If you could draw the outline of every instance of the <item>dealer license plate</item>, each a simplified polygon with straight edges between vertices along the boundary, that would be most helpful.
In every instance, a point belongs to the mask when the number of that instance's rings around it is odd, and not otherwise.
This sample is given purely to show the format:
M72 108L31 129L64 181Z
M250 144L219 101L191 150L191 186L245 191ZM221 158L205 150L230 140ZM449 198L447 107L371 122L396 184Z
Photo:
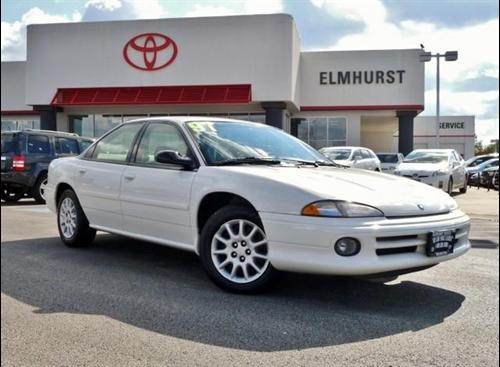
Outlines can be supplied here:
M428 238L426 249L427 256L434 257L447 255L453 253L456 240L455 237L455 230L447 230L445 231L437 231L429 233Z

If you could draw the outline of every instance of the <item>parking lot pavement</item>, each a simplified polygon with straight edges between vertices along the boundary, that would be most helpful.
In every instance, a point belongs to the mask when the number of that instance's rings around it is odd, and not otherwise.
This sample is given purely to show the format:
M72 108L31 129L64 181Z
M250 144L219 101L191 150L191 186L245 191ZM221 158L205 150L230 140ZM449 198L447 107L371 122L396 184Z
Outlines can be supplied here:
M498 366L499 317L499 248L478 247L454 261L447 262L423 272L407 275L387 285L374 284L352 279L291 274L284 274L270 291L262 295L244 296L225 293L212 285L203 272L195 255L117 236L100 234L93 245L86 249L71 249L63 246L57 237L55 217L42 206L25 205L2 206L1 289L1 332L2 366L230 366L239 365L308 366L312 365L345 366ZM473 191L457 198L463 208L475 206L473 200L490 200ZM488 192L495 201L498 207L498 194ZM481 214L483 218L495 218L490 212Z

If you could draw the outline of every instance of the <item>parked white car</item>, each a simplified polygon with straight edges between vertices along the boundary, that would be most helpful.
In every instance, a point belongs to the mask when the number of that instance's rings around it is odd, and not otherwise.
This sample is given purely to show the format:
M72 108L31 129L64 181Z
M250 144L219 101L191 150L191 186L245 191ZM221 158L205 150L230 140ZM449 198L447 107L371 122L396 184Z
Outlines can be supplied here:
M409 178L417 181L422 182L445 191L450 195L455 189L459 189L461 193L467 192L467 173L464 160L457 151L450 149L419 149L413 151L405 157L404 161L397 168L394 173L397 175Z
M398 166L404 159L404 155L401 153L376 153L376 154L379 159L381 166L381 171L385 173L394 173L394 172Z
M320 152L334 162L348 167L363 169L377 171L381 172L381 167L380 162L376 154L371 149L360 147L347 147L328 147L320 149Z
M380 277L421 270L464 254L470 247L468 236L470 219L458 208L454 199L425 185L398 177L360 170L342 168L330 162L308 145L280 130L262 124L206 117L167 117L136 120L121 125L102 137L81 156L55 160L50 163L46 194L48 207L57 214L59 234L65 244L72 247L88 246L98 230L105 231L198 253L209 277L223 289L238 292L254 292L269 284L277 270L312 273Z

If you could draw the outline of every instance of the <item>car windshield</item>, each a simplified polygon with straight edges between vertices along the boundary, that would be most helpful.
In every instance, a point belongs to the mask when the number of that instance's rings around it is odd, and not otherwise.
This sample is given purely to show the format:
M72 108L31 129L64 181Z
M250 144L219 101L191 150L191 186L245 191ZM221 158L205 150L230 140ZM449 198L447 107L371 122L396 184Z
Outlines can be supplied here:
M208 165L214 165L238 160L249 163L266 160L272 162L278 160L317 162L328 163L324 156L305 143L280 130L262 124L242 122L222 121L193 121L186 124L192 134L202 153Z
M331 150L326 150L322 152L323 154L332 160L348 160L351 154L351 150L349 149L333 149Z
M487 156L483 157L476 157L472 158L465 163L466 167L475 167L493 158L492 156Z
M398 163L398 155L396 154L377 154L378 157L381 163Z
M404 160L405 163L436 163L447 162L449 158L448 152L419 151L415 151L410 153Z

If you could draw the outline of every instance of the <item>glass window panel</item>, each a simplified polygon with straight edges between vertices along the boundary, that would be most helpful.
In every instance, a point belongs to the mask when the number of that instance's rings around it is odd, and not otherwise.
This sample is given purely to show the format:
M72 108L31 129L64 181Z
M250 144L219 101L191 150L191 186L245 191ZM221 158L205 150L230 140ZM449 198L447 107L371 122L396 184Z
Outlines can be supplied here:
M27 142L27 149L28 153L37 154L46 154L50 153L50 146L49 139L47 136L35 135L28 135Z
M79 153L79 149L77 140L73 139L65 138L56 138L56 142L55 146L56 148L56 152L59 154L68 154L75 155Z
M69 116L70 128L71 132L73 132L81 136L94 137L94 119L93 115L84 115L82 116Z
M328 146L328 143L326 139L323 139L319 140L311 140L310 143L311 146L318 150L319 149L323 148Z
M94 122L95 120L95 137L99 137L103 135L110 130L115 127L122 123L122 119L121 115L117 116L109 115L95 115Z
M307 143L309 142L309 138L308 131L309 122L306 120L302 120L298 123L297 128L297 137Z
M327 139L327 119L325 118L318 118L314 119L311 119L309 123L309 138L311 141L314 140L320 140Z
M9 120L2 120L1 123L1 131L11 131L16 130L16 125L15 121Z
M250 114L248 117L248 121L250 121L260 123L265 123L265 114Z
M162 123L152 123L147 129L141 140L138 151L137 150L136 162L149 164L150 163L156 164L154 157L157 152L164 150L170 150L178 152L180 155L185 156L188 151L187 145L180 131L174 126Z
M93 158L99 160L103 160L117 162L126 162L128 154L132 147L132 144L136 135L142 126L140 123L133 123L124 125L103 138L97 145L93 154Z
M329 118L328 121L328 139L331 140L345 140L346 138L346 119L344 118Z

